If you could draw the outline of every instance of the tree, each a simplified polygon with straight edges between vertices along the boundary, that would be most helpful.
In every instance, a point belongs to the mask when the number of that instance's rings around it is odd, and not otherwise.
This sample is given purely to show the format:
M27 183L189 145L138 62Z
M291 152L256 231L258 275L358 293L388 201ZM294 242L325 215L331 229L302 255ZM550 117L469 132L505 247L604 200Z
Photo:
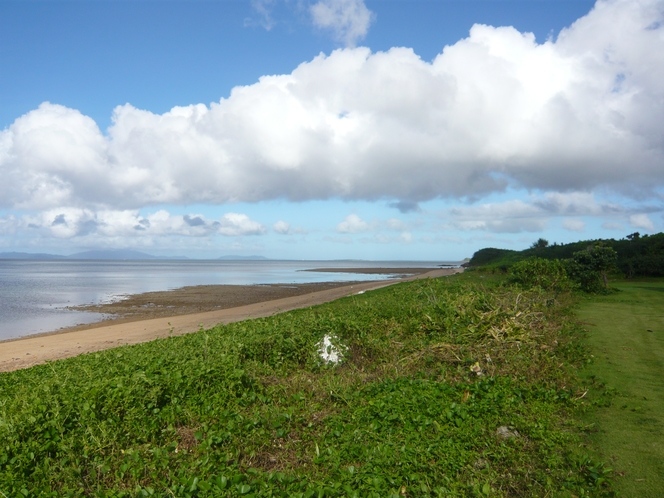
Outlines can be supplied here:
M533 249L541 249L545 248L549 246L549 241L543 238L539 238L537 241L532 244L530 248Z
M583 250L574 253L569 271L573 278L578 281L582 289L588 292L596 292L608 288L608 279L607 274L616 264L618 255L614 249L601 243L596 243Z

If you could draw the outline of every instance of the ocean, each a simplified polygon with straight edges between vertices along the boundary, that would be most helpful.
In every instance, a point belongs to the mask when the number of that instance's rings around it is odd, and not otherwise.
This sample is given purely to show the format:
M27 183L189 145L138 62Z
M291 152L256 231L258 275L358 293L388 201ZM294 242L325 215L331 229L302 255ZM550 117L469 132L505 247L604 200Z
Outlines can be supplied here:
M131 294L174 289L186 286L216 284L243 285L279 283L304 283L328 281L374 280L383 279L386 275L372 275L301 271L314 268L433 267L443 264L457 264L457 262L389 261L278 261L172 260L110 261L88 260L0 260L0 341L39 333L55 331L64 327L96 322L108 317L98 313L73 311L65 307L110 302Z

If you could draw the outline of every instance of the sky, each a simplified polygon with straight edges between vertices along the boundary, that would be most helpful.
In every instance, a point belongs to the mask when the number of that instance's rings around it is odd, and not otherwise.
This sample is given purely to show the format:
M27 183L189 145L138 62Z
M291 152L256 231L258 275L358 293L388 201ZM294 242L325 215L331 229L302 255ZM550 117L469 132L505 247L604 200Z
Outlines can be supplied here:
M664 225L664 0L152 0L0 0L0 250L65 254L94 249L133 249L157 255L214 258L226 255L259 255L276 259L462 260L485 246L522 250L541 237L557 243L662 232Z

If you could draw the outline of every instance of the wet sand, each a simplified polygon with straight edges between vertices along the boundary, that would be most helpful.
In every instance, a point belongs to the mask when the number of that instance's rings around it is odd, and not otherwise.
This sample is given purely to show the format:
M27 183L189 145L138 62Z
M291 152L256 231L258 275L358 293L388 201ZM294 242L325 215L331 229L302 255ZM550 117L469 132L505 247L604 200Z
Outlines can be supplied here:
M68 309L115 315L112 319L91 325L97 327L120 319L124 322L205 312L238 307L278 299L296 296L361 283L345 281L346 282L332 282L297 284L228 285L211 285L189 286L167 291L149 292L127 296L123 299L114 303L68 307ZM89 328L90 324L78 327Z
M387 273L410 276L395 279L365 282L332 282L309 284L286 284L239 286L203 286L187 287L171 291L147 293L131 296L117 303L74 308L116 314L116 319L61 330L56 332L0 342L0 372L21 369L45 362L130 344L135 344L173 335L180 335L223 324L254 318L264 317L295 309L308 307L355 294L414 279L445 276L464 271L458 268L432 269L392 269ZM350 272L358 269L337 269L337 271ZM380 270L373 273L385 273L385 269ZM367 269L359 269L363 273L368 273Z

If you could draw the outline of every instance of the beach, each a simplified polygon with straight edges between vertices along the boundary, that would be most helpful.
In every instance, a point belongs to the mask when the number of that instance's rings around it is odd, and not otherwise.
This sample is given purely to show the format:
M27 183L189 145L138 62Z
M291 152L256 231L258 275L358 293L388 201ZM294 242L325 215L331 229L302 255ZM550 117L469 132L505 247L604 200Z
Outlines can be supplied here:
M80 307L75 309L115 314L117 318L8 341L0 342L0 372L21 369L46 362L125 345L136 344L173 335L180 335L223 324L254 318L264 317L299 308L305 308L344 297L415 279L441 277L464 271L459 268L429 269L425 268L390 268L388 273L384 268L347 269L337 271L360 273L386 273L405 276L391 279L360 282L330 282L299 284L239 285L211 285L186 287L169 291L144 293L130 296L118 302Z

